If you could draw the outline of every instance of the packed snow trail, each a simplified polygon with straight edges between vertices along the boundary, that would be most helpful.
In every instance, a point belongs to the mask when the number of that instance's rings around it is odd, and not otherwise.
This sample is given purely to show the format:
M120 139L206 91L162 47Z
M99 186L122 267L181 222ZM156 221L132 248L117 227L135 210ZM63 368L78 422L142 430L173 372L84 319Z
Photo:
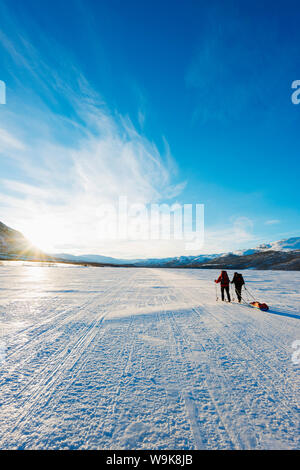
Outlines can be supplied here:
M263 312L243 305L215 302L215 271L170 269L96 268L61 266L44 267L29 266L0 266L1 387L0 448L7 449L300 449L299 365L292 362L293 342L300 339L299 287L300 273L247 271L243 273L246 282L258 299L270 304L270 312Z

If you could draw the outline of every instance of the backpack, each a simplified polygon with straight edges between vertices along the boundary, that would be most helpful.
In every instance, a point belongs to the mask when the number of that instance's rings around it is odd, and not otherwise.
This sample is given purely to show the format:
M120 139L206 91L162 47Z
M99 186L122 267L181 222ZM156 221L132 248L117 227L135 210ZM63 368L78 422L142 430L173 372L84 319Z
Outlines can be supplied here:
M242 274L238 273L235 276L235 283L243 285L244 284L244 280Z
M226 284L227 282L229 285L229 278L227 273L226 272L222 273L222 279L221 277L222 283Z

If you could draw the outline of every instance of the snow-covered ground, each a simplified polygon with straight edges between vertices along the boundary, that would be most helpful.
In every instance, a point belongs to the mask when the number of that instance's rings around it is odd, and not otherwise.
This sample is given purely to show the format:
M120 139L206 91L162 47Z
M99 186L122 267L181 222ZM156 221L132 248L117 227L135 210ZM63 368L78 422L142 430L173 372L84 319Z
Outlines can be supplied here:
M300 366L292 362L293 342L300 339L300 272L247 271L243 273L248 285L260 301L268 302L272 310L266 313L245 306L215 301L214 271L130 268L93 268L62 266L2 266L0 270L1 370L1 387L0 448L111 449L237 449L300 448L299 421L299 378Z

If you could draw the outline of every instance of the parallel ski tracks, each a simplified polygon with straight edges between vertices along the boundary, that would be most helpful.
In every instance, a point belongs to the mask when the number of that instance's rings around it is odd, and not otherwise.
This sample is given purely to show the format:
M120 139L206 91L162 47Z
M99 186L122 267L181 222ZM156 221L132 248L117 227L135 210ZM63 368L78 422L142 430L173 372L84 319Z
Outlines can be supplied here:
M192 396L196 392L203 399L204 395L216 412L213 420L215 424L215 430L219 435L219 439L215 448L240 448L241 444L236 436L231 429L230 423L227 423L212 390L207 381L206 374L200 367L197 367L197 381L193 376L193 383L196 382L197 386L190 384L183 380L182 376L186 371L186 365L190 372L194 373L196 369L192 366L190 358L185 355L188 350L190 357L192 352L191 346L182 332L175 319L173 312L168 310L166 299L165 300L164 310L168 316L173 334L173 343L176 349L176 353L173 360L175 365L174 372L176 374L181 394L185 404L187 417L189 421L194 438L195 444L195 448L199 450L207 448L208 443L207 441L209 437L206 433L206 428L207 424L211 426L211 414L209 418L206 412L201 414L201 425L198 420L198 414L201 408L201 403ZM181 367L181 375L178 370L178 357L180 357L182 362ZM194 414L189 411L190 405L194 407ZM172 289L172 295L176 294ZM186 388L190 386L190 389Z
M20 329L26 340L21 346L15 342L7 355L7 369L3 371L2 394L6 410L4 426L6 430L0 439L1 448L61 448L112 449L116 446L127 446L123 436L128 420L133 418L140 422L153 419L153 428L158 427L163 415L166 433L163 438L170 448L227 449L265 448L266 442L280 442L283 446L296 448L299 444L298 436L299 428L298 386L284 372L288 366L276 367L279 361L288 358L288 351L284 344L274 342L270 335L280 321L273 323L268 318L261 319L257 329L244 308L241 320L227 305L209 306L201 302L201 290L186 289L187 275L169 270L128 270L123 275L116 275L114 284L85 301L79 296L75 305L63 309L57 299L51 305L52 313L35 325ZM145 410L139 408L139 394L144 392L147 396ZM136 317L130 312L131 306L137 315L145 310L147 317ZM152 289L158 278L163 290ZM271 356L278 346L280 358ZM148 441L137 441L143 448ZM123 318L117 314L124 307ZM152 341L150 347L142 341ZM245 319L247 331L241 334L245 326ZM263 332L264 325L270 329Z
M61 389L60 386L66 377L66 373L70 372L80 360L84 352L99 333L99 329L103 324L104 319L108 311L104 308L99 315L97 314L95 319L78 335L76 335L76 340L68 342L67 346L56 354L52 354L42 369L38 369L26 385L11 400L11 404L19 396L23 402L22 411L15 416L15 411L13 414L13 425L10 432L15 436L14 440L15 446L20 445L22 432L30 422L33 416L38 415L38 409L44 409L53 396L56 403L65 391L71 384L74 380L75 374L71 374L65 382ZM83 304L74 315L70 315L70 318L63 318L64 323L75 320L83 311L86 312L86 308L96 304L100 296L102 303L107 299L116 297L121 290L128 288L129 279L125 277L118 285L107 289L105 293L97 296L93 299ZM131 272L131 281L138 274ZM60 388L56 397L55 391ZM53 365L49 368L49 361ZM39 342L44 340L39 337ZM56 327L62 326L58 323Z
M243 356L249 363L249 367L257 371L258 375L255 375L255 379L259 380L259 376L264 378L261 387L262 390L267 389L270 397L273 397L273 403L277 403L277 410L284 418L285 423L290 423L295 429L295 434L297 434L297 430L299 426L299 421L294 417L299 411L299 407L295 408L295 400L291 403L285 394L279 394L278 389L282 389L282 383L286 384L286 379L277 369L263 361L258 357L256 352L241 340L234 332L230 331L230 335L226 333L226 323L222 321L219 317L209 311L207 314L214 318L217 324L221 324L222 328L219 332L221 338L226 338L235 357ZM204 334L207 342L212 344L211 352L220 349L221 344L213 341L209 333L201 322L201 335ZM176 286L176 290L170 287L171 292L170 295L176 295L176 291L180 292L180 296L184 298L188 301L193 300L197 303L197 299L190 291L188 296L181 287ZM195 319L195 322L199 322L203 313L200 308L193 307L190 310ZM259 448L260 443L257 434L249 420L249 428L253 430L252 434L254 439L252 442L256 442L255 448ZM265 371L266 369L272 371L272 379L275 376L279 377L276 389L274 388L274 384L268 377ZM210 377L214 377L214 382L218 381L218 386L222 388L223 385L218 378L217 374L211 374L208 369L205 373L209 373ZM247 448L247 443L243 442L236 442L236 435L233 441L237 444L236 448ZM187 347L190 348L189 343L185 339L181 332L179 326L177 326L177 333L185 342ZM247 415L251 416L251 406L246 396L243 404L247 403L248 410ZM295 398L299 392L293 386L289 393ZM224 384L229 380L220 367L217 372L223 374ZM200 343L201 349L205 351L204 345ZM182 277L174 275L174 280ZM176 321L172 312L170 312L175 323ZM164 281L164 274L161 279ZM286 412L282 411L284 407ZM206 307L203 307L204 312ZM210 365L213 362L209 361Z

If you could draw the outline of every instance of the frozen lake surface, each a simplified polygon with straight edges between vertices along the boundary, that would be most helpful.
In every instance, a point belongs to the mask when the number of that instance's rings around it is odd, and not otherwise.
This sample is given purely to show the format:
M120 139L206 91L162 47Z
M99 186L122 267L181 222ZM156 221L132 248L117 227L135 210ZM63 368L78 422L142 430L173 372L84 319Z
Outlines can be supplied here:
M258 300L269 304L270 312L264 312L242 305L216 302L214 280L218 273L210 270L107 268L25 265L0 265L0 324L1 332L0 383L1 414L0 421L0 449L43 449L300 449L300 385L299 380L300 366L292 357L300 358L292 347L293 342L300 339L300 272L244 271L246 283Z

